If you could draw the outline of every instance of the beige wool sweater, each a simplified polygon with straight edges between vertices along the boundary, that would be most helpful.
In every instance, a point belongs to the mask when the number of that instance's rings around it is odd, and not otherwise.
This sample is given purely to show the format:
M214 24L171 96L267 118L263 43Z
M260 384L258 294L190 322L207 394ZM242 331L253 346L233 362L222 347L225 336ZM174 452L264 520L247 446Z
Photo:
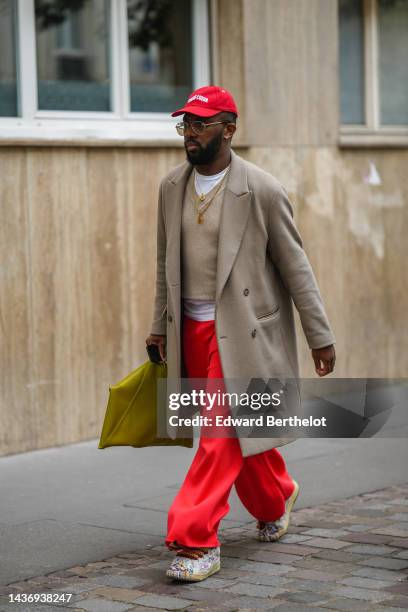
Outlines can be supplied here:
M185 191L183 204L181 234L181 262L182 284L182 298L192 299L215 300L216 292L216 277L218 241L221 213L228 173L222 178L222 185L216 184L206 195L206 199L210 198L220 188L213 201L203 215L204 220L202 224L197 223L197 208L193 201L196 194L194 183L194 172L191 172Z

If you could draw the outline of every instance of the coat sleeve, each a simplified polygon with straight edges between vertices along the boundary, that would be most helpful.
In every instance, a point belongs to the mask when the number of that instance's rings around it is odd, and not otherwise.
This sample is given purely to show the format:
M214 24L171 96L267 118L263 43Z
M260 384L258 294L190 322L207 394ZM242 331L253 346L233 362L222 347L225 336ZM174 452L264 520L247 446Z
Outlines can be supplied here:
M309 348L321 348L332 344L336 341L329 323L321 295L311 265L303 248L302 240L293 219L293 207L284 188L280 184L268 208L268 254L278 269L283 282L292 298L299 313L301 323Z
M157 218L157 247L156 270L156 277L155 294L153 319L150 334L165 335L167 330L166 316L167 306L167 291L165 273L166 243L166 232L163 205L163 182L160 186L159 192Z

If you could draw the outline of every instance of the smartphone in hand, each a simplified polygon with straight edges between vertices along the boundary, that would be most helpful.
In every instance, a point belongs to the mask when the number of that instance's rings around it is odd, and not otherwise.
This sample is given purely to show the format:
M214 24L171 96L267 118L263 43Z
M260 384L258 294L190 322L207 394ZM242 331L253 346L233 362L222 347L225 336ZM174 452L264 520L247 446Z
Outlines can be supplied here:
M159 348L157 344L149 344L151 345L146 345L146 348L150 361L154 363L163 363L160 353Z

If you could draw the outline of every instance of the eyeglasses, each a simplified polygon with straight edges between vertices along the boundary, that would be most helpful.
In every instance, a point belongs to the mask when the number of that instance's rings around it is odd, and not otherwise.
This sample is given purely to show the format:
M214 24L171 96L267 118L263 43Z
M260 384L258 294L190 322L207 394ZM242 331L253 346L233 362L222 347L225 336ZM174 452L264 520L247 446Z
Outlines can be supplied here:
M199 135L203 134L207 127L212 125L216 125L230 122L226 121L221 121L209 123L206 123L202 121L196 121L190 122L182 121L184 122L177 123L175 127L179 136L183 136L186 131L190 126L194 134Z

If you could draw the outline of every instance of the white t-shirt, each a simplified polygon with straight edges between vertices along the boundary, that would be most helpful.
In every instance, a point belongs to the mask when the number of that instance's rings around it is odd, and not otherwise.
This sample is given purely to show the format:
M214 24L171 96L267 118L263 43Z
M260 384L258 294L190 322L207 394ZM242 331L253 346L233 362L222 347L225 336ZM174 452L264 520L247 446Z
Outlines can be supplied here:
M209 192L224 176L228 170L229 166L220 172L214 175L203 175L199 173L195 170L195 188L198 194L204 193L205 194Z
M215 301L192 299L183 299L183 311L185 315L192 319L200 321L207 321L215 319ZM195 171L195 187L197 194L205 194L215 187L216 184L220 182L230 167L228 165L224 170L214 175L203 175Z

